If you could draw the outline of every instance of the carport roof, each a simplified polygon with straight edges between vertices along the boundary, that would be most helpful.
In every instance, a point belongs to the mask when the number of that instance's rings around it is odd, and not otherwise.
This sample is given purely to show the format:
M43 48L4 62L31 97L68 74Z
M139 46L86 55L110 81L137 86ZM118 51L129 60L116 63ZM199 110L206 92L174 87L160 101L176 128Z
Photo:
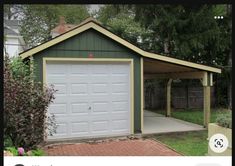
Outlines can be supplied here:
M52 46L65 40L69 38L85 31L89 29L93 29L112 39L137 53L144 57L157 60L160 61L166 62L172 64L183 66L189 68L195 69L212 72L217 73L221 73L221 69L204 65L199 64L173 58L153 53L148 52L141 49L132 44L118 36L114 34L101 25L101 23L90 17L84 21L74 28L69 31L50 40L46 42L20 53L20 56L24 59L35 54Z

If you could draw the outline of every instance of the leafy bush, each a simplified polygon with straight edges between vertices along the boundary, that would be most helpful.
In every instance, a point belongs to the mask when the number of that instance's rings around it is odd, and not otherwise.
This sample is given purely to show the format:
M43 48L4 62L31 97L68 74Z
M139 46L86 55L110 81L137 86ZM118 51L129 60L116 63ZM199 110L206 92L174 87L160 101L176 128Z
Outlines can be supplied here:
M230 128L231 130L232 126L232 115L231 111L227 111L226 113L220 114L218 115L216 119L216 123L220 126L227 128Z
M34 149L36 150L31 150L26 153L25 151L22 156L44 156L45 154L45 152L41 149ZM17 148L13 146L11 147L7 147L4 149L12 153L14 157L15 156L20 156L19 153L19 152L18 148ZM28 153L29 152L31 153Z
M12 59L5 57L4 62L4 135L12 140L13 146L18 147L24 147L24 149L35 149L37 145L41 143L47 135L45 131L48 131L51 136L55 131L55 124L53 116L49 117L46 113L48 107L51 102L53 102L55 90L53 86L48 87L39 82L34 81L34 76L32 68L30 69L20 58Z
M38 149L30 151L32 152L32 156L44 156L45 154L45 152L44 151L40 149Z
M18 156L18 149L14 147L7 147L6 150L11 152L13 155L14 156Z
M4 147L9 147L13 146L13 143L11 139L12 138L6 137L4 139Z

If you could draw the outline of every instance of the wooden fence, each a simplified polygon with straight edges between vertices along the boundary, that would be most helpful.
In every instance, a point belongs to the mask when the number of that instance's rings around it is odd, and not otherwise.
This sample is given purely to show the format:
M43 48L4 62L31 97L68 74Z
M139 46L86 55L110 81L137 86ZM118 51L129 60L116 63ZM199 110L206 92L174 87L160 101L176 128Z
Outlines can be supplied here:
M196 108L198 109L203 108L203 87L201 86L190 85L184 86L186 85L180 86L181 85L174 86L173 84L172 89L172 96L171 100L172 100L171 104L172 108L177 109L186 109L184 108L192 109ZM153 91L146 91L145 89L145 108L148 109L165 109L166 107L166 87L161 86L157 83L152 90ZM211 87L211 106L214 107L215 102L214 91L214 87Z

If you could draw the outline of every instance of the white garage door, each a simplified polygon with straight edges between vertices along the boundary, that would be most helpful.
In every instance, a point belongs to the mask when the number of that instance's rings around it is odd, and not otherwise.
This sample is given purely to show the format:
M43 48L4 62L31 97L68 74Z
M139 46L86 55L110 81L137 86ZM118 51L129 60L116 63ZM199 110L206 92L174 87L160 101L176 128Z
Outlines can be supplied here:
M48 139L57 139L87 137L109 136L130 134L130 121L131 117L130 94L130 64L126 63L115 64L99 63L90 63L86 62L80 63L53 63L51 62L46 64L46 79L48 84L54 84L56 89L58 90L55 95L56 99L49 107L49 113L55 115L57 127L56 133L52 136L49 136Z

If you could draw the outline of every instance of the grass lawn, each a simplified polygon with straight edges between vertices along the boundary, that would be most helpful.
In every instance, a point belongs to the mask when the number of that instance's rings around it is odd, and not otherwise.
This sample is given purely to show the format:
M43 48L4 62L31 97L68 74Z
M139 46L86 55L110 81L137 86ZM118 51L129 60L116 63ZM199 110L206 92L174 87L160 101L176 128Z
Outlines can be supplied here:
M179 152L184 155L189 156L202 156L206 155L208 146L208 142L207 139L208 135L208 131L204 129L204 131L183 132L176 133L160 134L159 134L152 136L159 141L165 144ZM194 109L188 110L183 109L185 110L172 110L172 117L186 121L194 123L201 125L203 125L203 110ZM220 114L227 113L225 112L229 110L221 109L212 109L211 112L211 122L215 122L217 116ZM165 114L165 111L153 110L151 111L166 115Z
M172 117L183 120L194 123L201 125L203 125L203 110L195 109L188 110L184 109L185 110L176 109L178 110L172 110ZM211 112L211 121L212 123L215 122L217 116L220 114L224 113L227 110L217 109L212 109ZM151 110L151 111L166 115L165 114L165 111L159 110Z
M207 138L208 134L207 130L205 131L198 131L188 132L172 133L156 135L152 136L159 141L165 144L184 155L189 156L202 156L206 155L208 146L208 143Z

